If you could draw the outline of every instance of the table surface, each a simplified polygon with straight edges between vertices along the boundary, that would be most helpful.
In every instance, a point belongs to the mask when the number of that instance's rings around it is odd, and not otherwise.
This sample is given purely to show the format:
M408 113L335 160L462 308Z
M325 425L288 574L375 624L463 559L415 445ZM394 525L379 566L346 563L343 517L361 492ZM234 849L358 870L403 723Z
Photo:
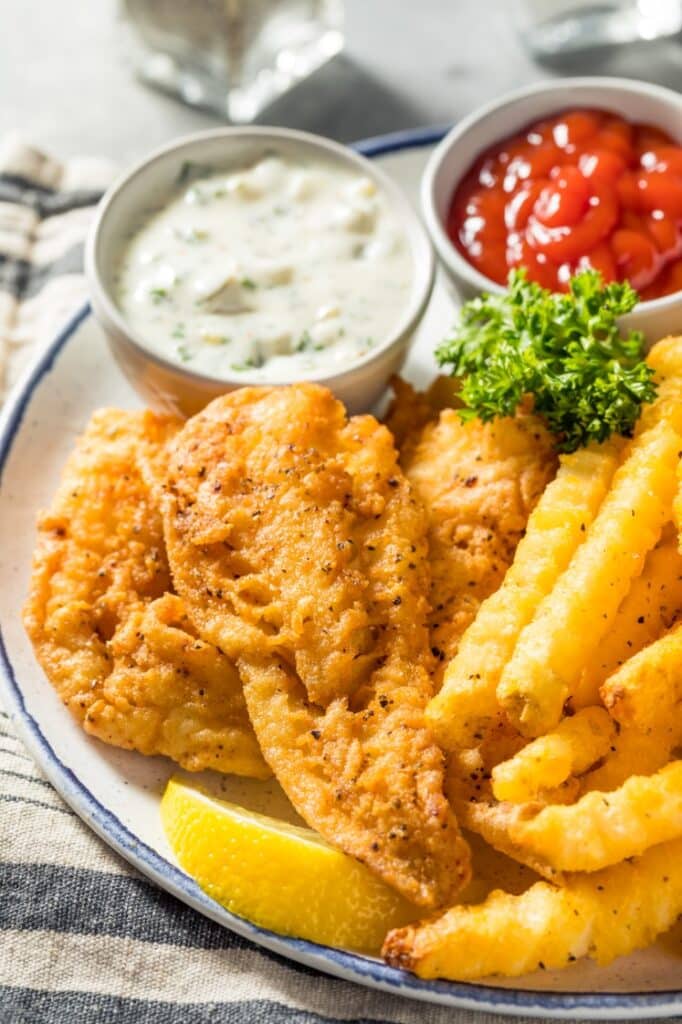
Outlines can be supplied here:
M403 0L347 0L346 52L274 105L260 121L317 131L345 141L398 129L454 121L481 103L515 87L561 73L624 74L682 88L682 46L679 39L587 56L567 67L540 65L527 56L515 31L510 0L424 0L408 4ZM0 135L13 131L61 156L95 153L125 163L181 133L219 125L221 119L192 109L137 82L127 30L115 0L84 3L80 0L23 0L10 8L7 0L0 47Z

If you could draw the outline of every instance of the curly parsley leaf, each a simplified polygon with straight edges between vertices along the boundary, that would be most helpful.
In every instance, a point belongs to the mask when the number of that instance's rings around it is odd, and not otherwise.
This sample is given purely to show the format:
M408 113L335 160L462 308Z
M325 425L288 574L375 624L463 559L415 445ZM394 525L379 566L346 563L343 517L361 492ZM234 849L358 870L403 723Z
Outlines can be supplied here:
M617 319L631 311L639 298L628 282L603 283L600 273L590 269L571 278L568 294L553 293L528 280L524 270L511 271L507 291L502 296L485 294L465 304L453 333L435 351L439 363L449 367L452 376L463 379L459 395L465 407L460 412L464 420L477 417L486 422L500 416L513 415L521 403L531 395L534 409L557 437L557 449L568 453L593 441L601 442L614 433L630 436L643 404L653 400L656 393L652 369L643 361L644 339L640 331L622 335Z

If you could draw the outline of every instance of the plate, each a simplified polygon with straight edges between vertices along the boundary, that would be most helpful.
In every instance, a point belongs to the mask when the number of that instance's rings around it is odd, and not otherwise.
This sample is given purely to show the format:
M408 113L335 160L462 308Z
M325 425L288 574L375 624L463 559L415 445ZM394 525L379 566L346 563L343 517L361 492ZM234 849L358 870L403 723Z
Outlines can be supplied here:
M160 825L158 806L165 782L174 769L170 761L117 750L86 736L67 714L37 664L21 626L19 610L24 600L34 539L33 524L39 509L49 503L64 461L94 408L105 405L134 408L140 403L114 364L100 329L85 306L35 362L9 401L0 422L0 535L4 540L0 561L0 624L0 691L31 753L60 794L83 820L130 863L185 903L244 937L284 957L362 985L446 1006L551 1018L639 1020L682 1013L679 951L682 932L667 937L654 947L602 969L579 963L562 972L544 972L519 980L478 985L423 981L374 959L274 934L235 916L213 901L175 864ZM360 144L361 150L381 164L416 201L421 170L440 133L424 132L387 136ZM431 350L451 324L455 306L443 282L439 281L405 368L406 376L421 386L436 372ZM201 779L218 794L264 812L291 818L293 813L278 785L207 775Z

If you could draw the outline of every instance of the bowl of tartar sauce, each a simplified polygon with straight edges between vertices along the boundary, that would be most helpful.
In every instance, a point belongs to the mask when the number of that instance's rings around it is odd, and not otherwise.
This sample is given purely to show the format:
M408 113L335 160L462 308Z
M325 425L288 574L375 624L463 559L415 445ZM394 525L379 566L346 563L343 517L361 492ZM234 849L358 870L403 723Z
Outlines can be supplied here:
M412 334L425 309L433 286L434 258L428 237L406 196L376 165L347 147L308 133L276 128L226 128L186 137L160 150L125 174L104 196L87 240L85 262L94 313L105 331L116 360L145 401L162 410L191 415L217 395L244 385L318 381L330 387L352 412L369 409L381 395L390 376L401 368Z

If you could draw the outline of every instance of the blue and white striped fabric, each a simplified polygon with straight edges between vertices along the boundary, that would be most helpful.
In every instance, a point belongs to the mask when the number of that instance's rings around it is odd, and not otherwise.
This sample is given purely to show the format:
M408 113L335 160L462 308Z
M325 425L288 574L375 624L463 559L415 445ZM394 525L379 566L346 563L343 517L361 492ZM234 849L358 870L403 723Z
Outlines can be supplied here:
M114 167L107 161L89 158L78 158L62 163L12 137L0 140L0 398L10 388L37 346L46 343L84 301L86 293L82 272L82 245L95 203L112 178Z

